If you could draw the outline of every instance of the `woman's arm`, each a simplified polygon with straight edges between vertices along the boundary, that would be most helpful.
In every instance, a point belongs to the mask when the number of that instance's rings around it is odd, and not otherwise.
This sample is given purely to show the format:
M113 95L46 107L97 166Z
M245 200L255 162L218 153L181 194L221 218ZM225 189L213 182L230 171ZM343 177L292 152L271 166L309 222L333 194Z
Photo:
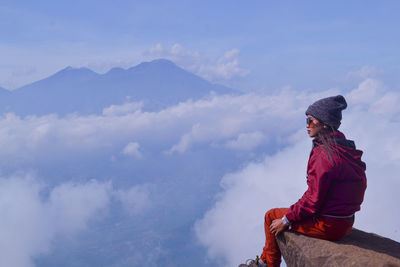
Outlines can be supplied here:
M296 203L290 207L286 217L290 222L299 221L311 216L318 211L324 202L331 183L331 179L333 170L333 166L331 162L327 157L320 147L316 147L311 153L307 171L307 179L308 189Z

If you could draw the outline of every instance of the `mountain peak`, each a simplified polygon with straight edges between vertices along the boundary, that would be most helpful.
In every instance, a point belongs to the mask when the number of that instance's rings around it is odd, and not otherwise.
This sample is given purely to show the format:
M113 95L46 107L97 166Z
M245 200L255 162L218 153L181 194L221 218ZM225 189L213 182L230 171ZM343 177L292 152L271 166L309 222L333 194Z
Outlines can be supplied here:
M86 67L75 68L70 66L67 67L61 70L49 77L49 78L62 77L67 77L71 76L76 77L78 76L83 77L92 77L100 75Z
M86 67L81 67L75 68L71 66L67 66L67 67L59 71L59 73L62 72L80 71L83 72L81 71L86 71L93 72L93 71Z
M63 69L60 71L69 71L75 68L71 67L73 66L68 66Z
M173 62L167 59L159 58L161 59L156 59L149 62L147 63L154 64L170 65L176 66L177 65Z
M135 69L138 70L144 69L155 68L159 69L160 68L164 69L167 68L179 68L175 63L169 60L165 59L157 59L147 62L143 62L136 66L130 68L127 70L131 70Z

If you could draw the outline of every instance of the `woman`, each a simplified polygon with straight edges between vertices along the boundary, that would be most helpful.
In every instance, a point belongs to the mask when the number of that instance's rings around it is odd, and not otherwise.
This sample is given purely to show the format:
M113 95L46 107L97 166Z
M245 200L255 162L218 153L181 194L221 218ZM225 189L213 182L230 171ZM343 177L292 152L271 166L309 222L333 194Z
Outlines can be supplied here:
M338 240L344 237L351 231L354 220L354 213L360 209L366 188L365 163L361 161L362 151L356 149L353 141L347 140L343 134L338 130L342 117L341 112L348 106L343 96L340 95L321 99L309 106L306 112L307 118L307 133L313 140L313 145L310 155L307 168L307 180L308 188L300 200L288 208L271 209L266 213L264 221L266 241L260 260L252 261L260 266L280 266L281 256L275 237L287 228L306 235L327 240Z

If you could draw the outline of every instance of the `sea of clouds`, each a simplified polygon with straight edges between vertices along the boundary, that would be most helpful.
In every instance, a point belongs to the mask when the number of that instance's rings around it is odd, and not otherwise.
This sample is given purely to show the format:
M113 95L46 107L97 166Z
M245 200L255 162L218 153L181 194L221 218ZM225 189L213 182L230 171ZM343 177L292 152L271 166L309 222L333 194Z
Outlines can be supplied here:
M400 241L398 204L400 200L396 191L400 183L398 178L400 154L400 95L376 79L366 78L357 87L347 91L332 89L320 92L296 91L286 87L274 94L212 95L200 100L190 100L157 112L142 112L143 103L128 103L105 108L102 114L82 116L77 113L62 117L55 115L19 117L11 113L0 116L0 204L1 210L0 231L3 237L0 242L1 252L0 262L2 266L35 266L35 259L49 255L61 245L56 241L67 238L79 240L81 234L104 221L110 220L116 207L155 240L160 236L159 222L149 223L153 219L161 220L166 232L183 226L193 232L195 240L189 241L201 245L207 253L204 262L196 262L194 266L205 266L208 260L223 266L234 266L260 253L264 242L263 215L269 208L286 207L297 201L306 189L305 178L306 165L311 143L305 132L305 108L319 98L342 93L346 98L350 107L343 112L342 130L364 153L363 159L367 164L368 187L361 211L357 213L355 227L380 234ZM150 254L154 264L157 258L168 257L173 245L160 241L146 245L132 243L136 238L132 236L131 248L145 247L129 261L110 264L132 266L145 263ZM113 230L125 222L113 222Z

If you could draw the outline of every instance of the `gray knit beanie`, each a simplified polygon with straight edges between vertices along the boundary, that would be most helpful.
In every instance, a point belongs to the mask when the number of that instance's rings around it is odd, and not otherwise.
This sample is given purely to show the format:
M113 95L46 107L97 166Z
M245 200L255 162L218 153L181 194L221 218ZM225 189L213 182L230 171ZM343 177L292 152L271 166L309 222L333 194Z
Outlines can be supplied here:
M306 115L310 115L317 119L324 124L332 127L338 129L341 123L342 115L341 111L347 108L347 104L345 99L342 95L333 96L321 99L310 105L306 111Z

